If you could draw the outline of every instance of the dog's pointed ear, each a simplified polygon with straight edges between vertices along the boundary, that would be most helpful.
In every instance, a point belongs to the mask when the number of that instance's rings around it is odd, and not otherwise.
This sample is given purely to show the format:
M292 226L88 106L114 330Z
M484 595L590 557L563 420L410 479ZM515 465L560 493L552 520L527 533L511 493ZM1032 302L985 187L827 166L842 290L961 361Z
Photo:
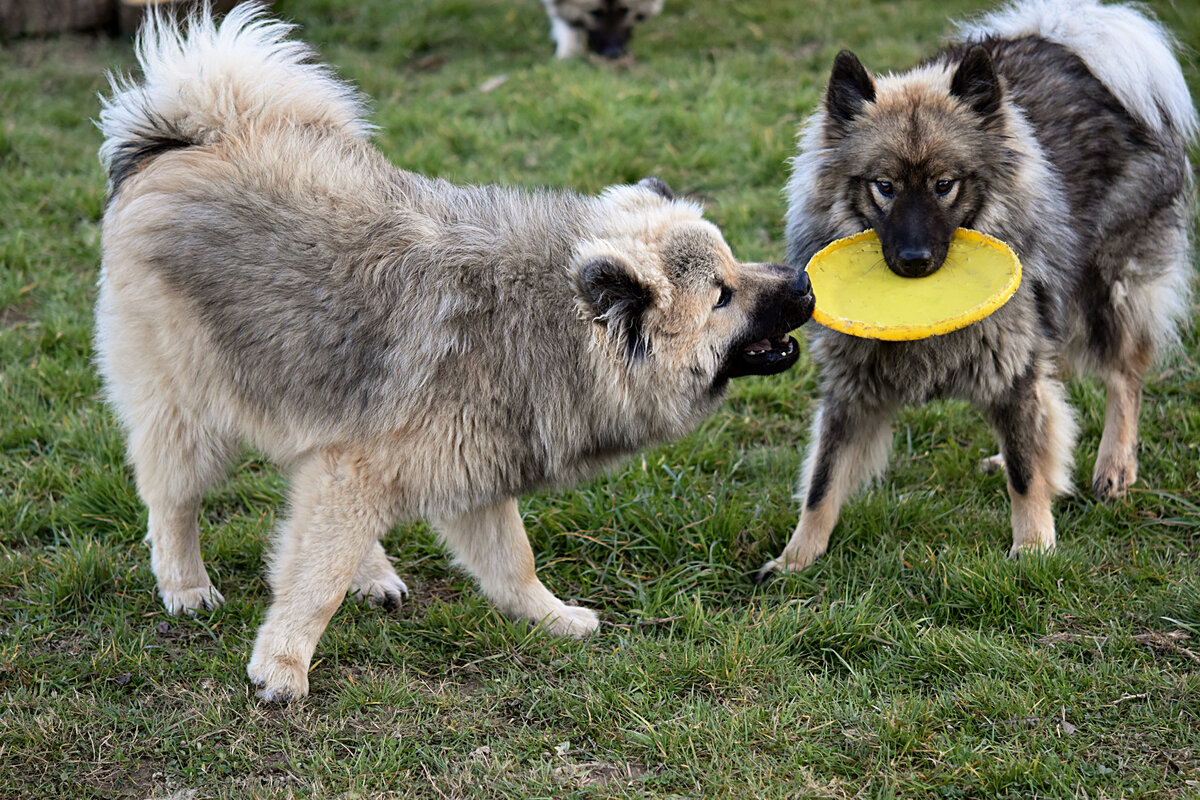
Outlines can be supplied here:
M645 357L650 349L643 328L643 314L654 302L654 291L641 282L625 263L616 258L608 256L594 256L578 266L573 276L576 290L592 317L606 328L609 340L624 353L625 358L631 363Z
M950 91L952 95L958 97L977 113L986 118L994 114L1000 109L1003 94L1003 90L990 55L984 47L975 44L969 51L952 77Z
M843 50L836 56L825 96L825 107L829 119L838 129L842 129L860 113L865 103L875 101L876 93L874 81L856 56L848 50Z
M638 186L649 189L669 201L675 199L675 195L673 191L666 182L659 178L654 176L649 176L639 181Z

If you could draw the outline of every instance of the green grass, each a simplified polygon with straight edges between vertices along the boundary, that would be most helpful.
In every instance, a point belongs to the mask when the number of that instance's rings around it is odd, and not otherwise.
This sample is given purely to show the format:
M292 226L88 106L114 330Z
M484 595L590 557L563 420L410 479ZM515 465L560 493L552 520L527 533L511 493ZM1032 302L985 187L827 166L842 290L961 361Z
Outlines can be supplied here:
M756 589L746 575L782 547L799 511L791 494L814 402L815 374L807 360L785 375L737 383L726 406L689 439L647 453L577 489L525 498L522 507L547 585L600 611L603 633L585 642L555 640L497 615L418 524L392 532L386 541L414 595L395 616L347 603L338 613L316 652L310 698L281 708L260 705L243 675L254 633L268 599L260 562L286 488L276 472L252 456L208 499L201 524L210 571L230 603L200 619L168 618L156 597L142 538L146 514L133 490L118 426L99 400L89 341L104 187L93 124L104 69L133 66L128 41L73 37L6 43L0 52L0 798L494 797L1167 798L1200 794L1200 340L1195 333L1147 384L1140 483L1127 500L1104 506L1083 491L1056 504L1061 547L1051 556L1007 560L1009 506L1002 477L977 475L974 464L995 447L993 435L970 408L951 402L903 412L887 477L847 505L828 554L808 572ZM833 54L850 46L875 70L903 69L935 47L950 15L976 10L966 1L669 0L664 15L638 31L633 65L555 64L539 3L510 0L277 1L330 63L374 98L379 146L398 164L455 181L569 186L587 192L654 173L705 204L742 258L782 258L782 191L796 126L818 101ZM1100 432L1104 393L1094 381L1070 386L1083 425L1076 478L1086 488ZM1189 2L1152 3L1190 48L1200 48L1200 17Z

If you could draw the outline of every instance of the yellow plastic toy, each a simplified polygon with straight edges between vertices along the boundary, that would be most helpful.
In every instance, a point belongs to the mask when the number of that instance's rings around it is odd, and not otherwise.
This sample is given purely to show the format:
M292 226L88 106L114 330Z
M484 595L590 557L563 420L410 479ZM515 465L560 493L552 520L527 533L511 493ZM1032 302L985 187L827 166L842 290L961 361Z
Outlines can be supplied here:
M954 231L943 266L927 277L907 278L896 275L886 265L879 239L872 229L833 242L814 255L807 268L817 303L812 318L823 326L858 337L894 341L915 340L951 332L981 320L1003 306L1021 283L1021 267L1017 256L1007 244L977 231L961 228Z

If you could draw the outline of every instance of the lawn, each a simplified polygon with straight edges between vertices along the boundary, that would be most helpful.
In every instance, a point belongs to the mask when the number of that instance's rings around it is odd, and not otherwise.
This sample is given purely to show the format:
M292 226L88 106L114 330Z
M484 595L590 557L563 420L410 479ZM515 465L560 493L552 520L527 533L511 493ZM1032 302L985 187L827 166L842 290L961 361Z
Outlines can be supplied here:
M977 414L960 403L938 403L901 414L887 476L847 505L827 555L808 571L757 588L748 575L782 547L799 513L792 492L813 409L817 378L807 358L786 374L737 382L726 405L691 437L643 454L577 489L526 497L521 505L547 586L599 611L601 634L586 641L562 641L497 615L419 523L392 530L385 542L413 596L394 614L347 602L316 650L309 698L282 707L259 703L243 672L268 596L261 560L286 492L279 474L252 451L207 502L201 524L209 571L229 602L217 612L183 620L167 616L156 595L143 536L147 516L134 491L119 428L101 401L89 344L105 189L94 124L105 69L132 69L129 40L72 36L0 44L0 798L800 798L1165 798L1200 797L1200 338L1196 331L1147 380L1140 482L1125 501L1102 505L1086 490L1102 425L1103 389L1091 378L1069 384L1082 424L1074 494L1056 503L1060 547L1051 555L1006 559L1010 537L1005 479L975 470L996 440ZM339 72L373 98L378 145L398 165L454 181L566 186L585 192L654 174L703 203L743 259L782 259L782 191L796 126L819 100L833 55L849 46L874 70L904 69L936 46L953 16L977 10L977 2L921 0L668 0L664 14L637 32L632 64L555 63L545 17L537 0L280 0L275 5ZM1200 48L1200 16L1191 0L1150 3L1193 51Z

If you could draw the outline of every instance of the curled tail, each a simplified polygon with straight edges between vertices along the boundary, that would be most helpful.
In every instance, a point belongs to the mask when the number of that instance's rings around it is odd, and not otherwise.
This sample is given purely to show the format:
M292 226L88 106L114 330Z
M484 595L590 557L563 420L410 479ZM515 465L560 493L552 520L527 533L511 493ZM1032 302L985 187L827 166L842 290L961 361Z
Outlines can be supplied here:
M311 62L313 51L303 43L285 39L294 26L268 17L264 8L253 3L238 5L217 25L207 4L182 22L153 12L148 15L135 44L143 80L109 74L112 98L101 98L100 128L105 138L99 152L113 191L148 160L174 148L214 143L248 126L277 123L310 124L339 128L352 137L365 137L372 131L359 96L352 87L336 79L326 66Z
M1081 58L1098 80L1102 82L1134 117L1156 132L1161 132L1166 125L1187 140L1195 138L1198 127L1197 114L1175 54L1177 42L1164 26L1132 5L1102 5L1095 0L1016 0L1000 10L959 26L959 33L966 39L1001 37L1039 36L1069 48Z

